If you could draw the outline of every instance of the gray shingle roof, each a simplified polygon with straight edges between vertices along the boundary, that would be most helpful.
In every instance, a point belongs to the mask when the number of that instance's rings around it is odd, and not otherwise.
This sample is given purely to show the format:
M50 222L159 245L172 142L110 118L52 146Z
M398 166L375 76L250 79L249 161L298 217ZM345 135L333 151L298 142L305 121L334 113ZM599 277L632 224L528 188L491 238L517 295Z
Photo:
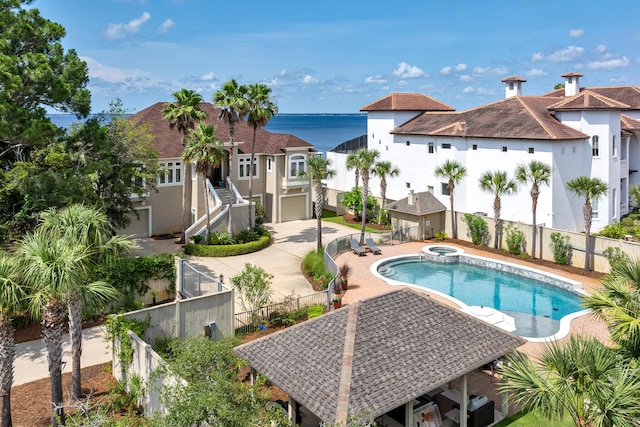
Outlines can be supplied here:
M361 301L333 312L235 348L235 353L250 364L293 398L323 420L334 423L339 415L338 402L342 400L349 415L364 413L378 416L514 350L524 343L523 339L492 326L407 288L403 288ZM347 345L351 341L354 347Z
M394 202L388 203L385 207L387 210L401 212L416 215L422 215L439 212L446 211L446 206L439 201L434 195L427 191L427 192L414 193L414 200L413 204L409 204L409 197L398 200Z

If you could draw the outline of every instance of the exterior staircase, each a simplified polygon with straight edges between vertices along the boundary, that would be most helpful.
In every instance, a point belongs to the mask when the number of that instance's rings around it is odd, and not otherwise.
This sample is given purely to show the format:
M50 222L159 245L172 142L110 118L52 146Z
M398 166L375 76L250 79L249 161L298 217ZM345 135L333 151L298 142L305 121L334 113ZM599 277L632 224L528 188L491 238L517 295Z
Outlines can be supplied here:
M231 195L227 188L221 187L216 187L215 190L217 194L223 205L223 206L226 205L231 204Z

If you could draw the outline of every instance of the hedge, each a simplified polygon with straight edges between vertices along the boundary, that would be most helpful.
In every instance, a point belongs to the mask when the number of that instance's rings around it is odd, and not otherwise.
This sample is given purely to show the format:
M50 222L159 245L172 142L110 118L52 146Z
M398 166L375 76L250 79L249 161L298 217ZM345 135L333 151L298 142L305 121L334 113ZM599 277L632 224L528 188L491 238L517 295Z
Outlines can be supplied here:
M206 257L224 257L242 255L259 251L269 246L271 242L271 235L267 230L259 239L255 241L243 244L221 245L204 245L192 243L185 244L184 250L185 254L190 255Z

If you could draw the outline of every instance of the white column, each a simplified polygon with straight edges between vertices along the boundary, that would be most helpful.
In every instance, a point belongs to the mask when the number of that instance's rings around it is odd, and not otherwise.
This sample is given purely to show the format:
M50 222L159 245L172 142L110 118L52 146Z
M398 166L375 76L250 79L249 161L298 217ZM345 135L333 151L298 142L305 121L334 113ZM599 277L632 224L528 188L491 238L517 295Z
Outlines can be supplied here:
M467 427L467 415L468 397L467 376L466 374L462 376L461 386L461 390L460 413L460 427Z
M296 427L296 420L297 404L295 400L289 396L288 401L288 415L291 422L292 427Z
M412 401L405 403L405 427L413 427L413 401Z

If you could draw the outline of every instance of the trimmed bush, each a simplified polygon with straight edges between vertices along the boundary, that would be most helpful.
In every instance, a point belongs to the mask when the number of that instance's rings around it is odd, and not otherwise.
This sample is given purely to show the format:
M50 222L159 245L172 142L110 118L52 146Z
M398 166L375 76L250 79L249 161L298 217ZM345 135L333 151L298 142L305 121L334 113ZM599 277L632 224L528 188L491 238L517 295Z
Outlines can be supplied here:
M463 217L463 221L467 224L468 230L468 234L470 235L473 244L482 246L486 246L488 241L489 237L488 227L486 221L478 215L470 214L465 214Z
M570 244L570 240L569 236L563 235L557 232L555 232L550 235L551 242L549 247L552 249L554 261L556 264L563 265L569 265L570 263L571 253L572 249Z
M208 257L222 257L242 255L259 251L269 246L271 242L271 234L267 230L258 240L242 244L214 245L199 245L190 243L185 245L184 250L185 254L190 255Z
M519 229L511 227L506 227L506 241L509 253L515 255L519 255L526 252L525 249L525 237L524 233Z

